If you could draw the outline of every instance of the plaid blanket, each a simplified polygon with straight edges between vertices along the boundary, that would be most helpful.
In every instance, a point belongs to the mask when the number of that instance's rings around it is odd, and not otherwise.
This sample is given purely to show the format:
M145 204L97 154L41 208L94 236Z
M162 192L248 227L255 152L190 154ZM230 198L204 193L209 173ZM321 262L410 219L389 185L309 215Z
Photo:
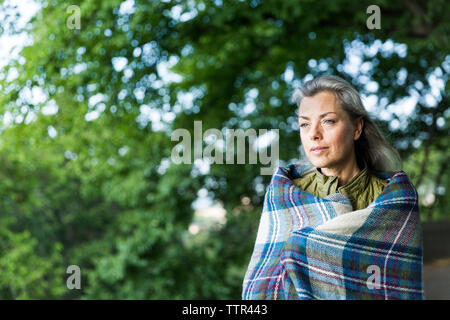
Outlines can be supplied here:
M339 193L332 194L322 199L299 189L292 180L301 177L312 165L292 164L284 168L279 167L273 176L266 193L262 214L253 253L244 279L242 299L424 299L422 279L422 233L419 219L418 196L416 191L405 172L381 173L380 178L387 179L388 183L381 194L365 209L353 211L350 200L344 195Z

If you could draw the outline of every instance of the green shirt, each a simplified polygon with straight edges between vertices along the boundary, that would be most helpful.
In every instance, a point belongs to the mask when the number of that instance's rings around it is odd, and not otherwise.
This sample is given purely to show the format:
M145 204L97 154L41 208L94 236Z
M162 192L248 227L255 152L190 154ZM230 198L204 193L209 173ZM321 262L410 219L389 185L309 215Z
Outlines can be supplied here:
M302 175L302 177L293 180L294 184L300 187L304 191L322 198L334 193L341 193L347 196L350 200L354 210L364 209L377 198L387 184L387 180L382 179L370 173L365 162L364 165L364 169L348 183L338 188L338 177L334 176L326 176L322 174L318 168L313 168Z

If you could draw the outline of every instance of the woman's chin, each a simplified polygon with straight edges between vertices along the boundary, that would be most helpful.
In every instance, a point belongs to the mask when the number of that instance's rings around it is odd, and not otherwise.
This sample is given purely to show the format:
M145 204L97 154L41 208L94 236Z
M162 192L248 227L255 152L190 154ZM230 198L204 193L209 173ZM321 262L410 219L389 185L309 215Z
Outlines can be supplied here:
M318 168L327 167L328 161L323 160L319 159L311 159L310 161L312 165Z

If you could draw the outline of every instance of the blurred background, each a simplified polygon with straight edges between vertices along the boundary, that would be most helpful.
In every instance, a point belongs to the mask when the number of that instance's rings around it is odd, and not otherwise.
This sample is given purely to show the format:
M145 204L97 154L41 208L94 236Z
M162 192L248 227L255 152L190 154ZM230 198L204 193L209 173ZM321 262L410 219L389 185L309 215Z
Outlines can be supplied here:
M318 74L336 74L348 80L360 91L367 110L402 156L404 169L418 190L424 234L424 280L427 299L450 299L449 94L448 76L450 69L449 39L450 11L445 0L362 1L260 0L193 0L181 1L117 0L99 1L26 0L1 2L0 16L0 299L240 299L242 282L255 241L265 189L271 177L260 175L260 165L220 165L197 159L192 165L171 163L171 132L181 127L193 131L194 120L201 120L204 128L280 129L280 164L296 161L301 153L296 108L291 98L294 89ZM81 290L66 288L66 267L77 264L81 270ZM371 5L378 5L381 11L380 29L369 29L367 21L371 15L365 11Z

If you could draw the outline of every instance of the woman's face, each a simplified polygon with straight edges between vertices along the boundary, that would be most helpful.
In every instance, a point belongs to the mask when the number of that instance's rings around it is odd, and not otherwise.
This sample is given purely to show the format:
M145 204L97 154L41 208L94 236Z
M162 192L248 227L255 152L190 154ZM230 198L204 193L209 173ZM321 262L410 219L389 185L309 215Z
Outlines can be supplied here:
M304 97L301 102L299 110L299 120L301 141L309 161L316 167L320 168L337 169L344 168L354 155L354 141L358 139L362 130L362 119L354 125L347 114L342 108L333 93L327 91L323 91L311 97ZM324 148L319 150L312 150L318 147Z

